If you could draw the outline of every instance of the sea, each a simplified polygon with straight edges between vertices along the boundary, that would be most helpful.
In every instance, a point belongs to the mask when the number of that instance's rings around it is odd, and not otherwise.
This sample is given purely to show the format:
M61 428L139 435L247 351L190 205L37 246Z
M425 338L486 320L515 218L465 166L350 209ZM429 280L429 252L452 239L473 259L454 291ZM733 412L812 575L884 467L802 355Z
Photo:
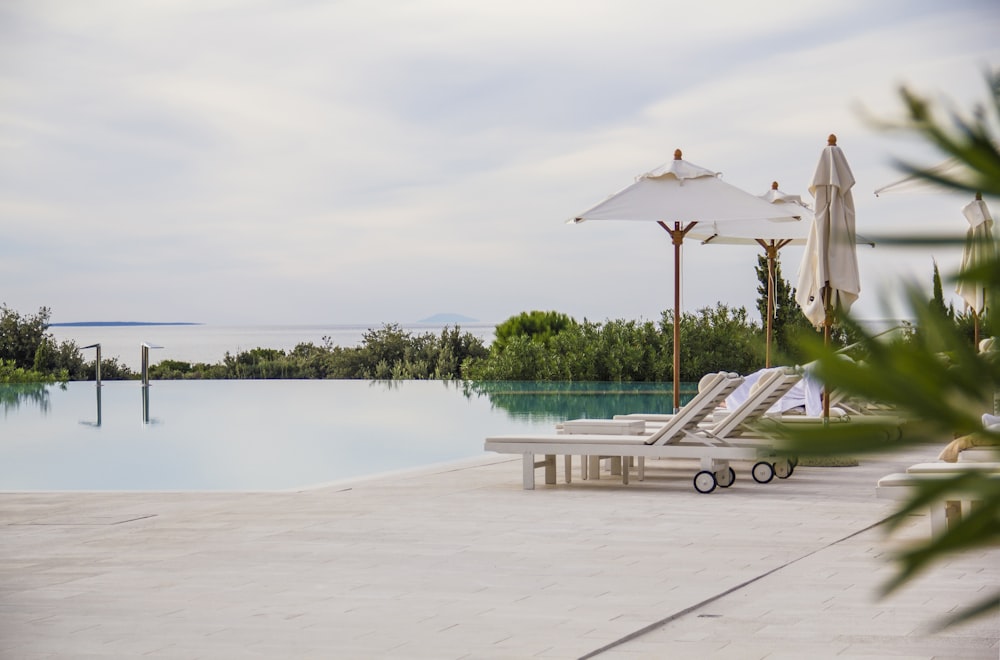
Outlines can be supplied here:
M137 372L141 370L143 344L149 345L149 361L151 365L168 359L194 363L216 364L222 361L228 353L233 355L256 348L278 349L288 351L302 343L311 343L320 346L326 337L335 345L350 347L362 345L365 333L382 328L386 324L274 325L235 326L202 324L156 324L128 325L51 325L48 330L57 342L74 340L87 361L93 360L97 350L88 348L100 343L102 361L114 357L122 364ZM427 333L438 335L446 328L455 328L479 338L487 345L493 341L496 323L434 324L427 323L397 324L405 331L416 337Z

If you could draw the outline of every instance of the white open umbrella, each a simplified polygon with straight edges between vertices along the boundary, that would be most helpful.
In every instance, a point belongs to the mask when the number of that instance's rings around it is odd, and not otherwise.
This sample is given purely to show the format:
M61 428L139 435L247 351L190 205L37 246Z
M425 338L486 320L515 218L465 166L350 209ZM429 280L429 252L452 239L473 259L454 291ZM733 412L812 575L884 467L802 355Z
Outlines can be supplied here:
M715 226L717 233L703 240L703 244L740 245L756 244L763 248L768 265L766 320L766 344L765 367L771 367L771 348L773 336L773 317L775 313L775 275L777 257L780 250L789 245L805 245L814 220L814 213L799 195L788 194L780 190L777 182L772 182L771 188L759 197L770 203L778 206L780 215L792 215L802 218L799 222L767 221L748 223L727 223ZM874 247L876 243L857 234L856 243Z
M939 192L940 187L918 174L910 174L889 184L882 186L874 191L876 197L886 193ZM963 172L963 166L957 158L950 158L935 166L927 169L927 173L936 176L953 177Z
M702 222L728 223L756 221L778 217L774 206L744 191L721 180L718 173L684 161L680 150L676 150L673 161L641 176L632 184L588 210L573 217L569 222L578 223L590 220L654 221L670 234L674 248L673 396L674 410L679 409L680 359L680 252L685 236L705 238L712 234L711 227L691 233ZM787 221L797 221L788 216Z
M997 247L993 233L993 221L989 209L983 200L981 194L977 194L975 199L963 208L963 214L970 223L963 252L961 268L963 272L977 267L997 257ZM979 319L986 308L986 292L983 286L960 280L955 292L963 299L973 315L975 346L979 345Z
M828 345L833 309L846 313L860 295L860 278L856 250L855 213L852 192L855 180L843 152L837 145L837 137L831 134L822 153L809 189L815 200L814 220L808 237L799 272L796 300L806 316L816 328L823 327L824 341ZM829 397L824 396L824 420L829 416Z

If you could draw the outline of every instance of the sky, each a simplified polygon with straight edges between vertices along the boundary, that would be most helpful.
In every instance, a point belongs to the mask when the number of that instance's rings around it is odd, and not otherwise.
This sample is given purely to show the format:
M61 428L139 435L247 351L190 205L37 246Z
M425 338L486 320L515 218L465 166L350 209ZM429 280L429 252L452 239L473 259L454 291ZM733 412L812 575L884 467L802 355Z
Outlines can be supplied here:
M343 0L0 0L0 303L26 314L48 306L52 321L178 321L223 324L410 323L445 311L492 323L527 310L556 310L579 319L657 319L673 305L673 251L668 234L652 223L589 222L573 225L565 222L683 151L684 158L752 194L765 194L772 181L803 199L829 133L835 133L854 173L858 233L881 235L923 231L964 236L963 197L928 190L875 196L873 190L901 178L894 157L932 166L945 158L911 136L877 129L870 119L902 119L900 84L964 113L988 99L984 71L1000 65L1000 6L994 0L776 1L573 0L567 1ZM959 267L960 246L902 248L882 246L859 252L862 292L853 312L862 319L906 315L896 302L904 280L930 288L934 262L946 276ZM682 286L685 313L721 302L756 313L755 247L690 244L684 246ZM795 284L802 248L786 247L781 254L782 275Z

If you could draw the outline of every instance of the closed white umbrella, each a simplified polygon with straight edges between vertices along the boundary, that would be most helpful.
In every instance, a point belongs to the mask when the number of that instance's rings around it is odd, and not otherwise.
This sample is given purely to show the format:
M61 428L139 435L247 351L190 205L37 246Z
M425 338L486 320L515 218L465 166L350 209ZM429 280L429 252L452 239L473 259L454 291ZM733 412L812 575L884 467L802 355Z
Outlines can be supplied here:
M639 176L634 183L586 211L571 218L569 223L579 223L590 220L654 221L670 234L674 248L673 408L679 410L680 358L680 253L684 238L690 234L694 238L706 238L712 234L711 226L693 231L702 223L737 223L759 221L779 217L773 205L721 180L718 173L683 160L679 148L670 163ZM786 220L794 222L795 218L787 216Z
M815 200L814 221L810 230L799 271L796 300L806 316L815 327L824 329L824 341L828 345L833 309L846 313L858 298L861 290L856 250L855 213L852 192L855 180L843 152L837 145L837 137L831 134L822 153L809 189ZM829 398L824 395L824 420L829 416Z
M735 245L758 244L763 248L768 264L768 269L766 321L766 344L765 367L771 367L771 349L773 334L773 318L775 311L775 273L777 257L780 250L789 245L804 245L814 222L814 213L799 196L781 191L777 182L772 182L771 188L759 197L777 206L779 214L793 215L802 219L797 222L775 221L771 220L755 222L715 224L716 234L703 240L703 244L724 244ZM855 238L859 245L864 244L873 247L876 243L859 235Z
M808 319L817 327L828 327L832 308L847 312L860 295L860 279L856 251L855 213L851 190L855 181L843 152L836 144L836 135L828 137L828 145L823 151L809 190L815 198L814 221L809 233L799 273L796 299Z
M993 233L993 221L989 209L983 200L981 194L977 193L976 198L962 209L963 214L970 223L963 252L961 270L965 272L997 258L997 247ZM960 281L955 292L962 298L974 317L974 345L978 346L980 329L979 320L986 308L986 292L983 286L968 281Z

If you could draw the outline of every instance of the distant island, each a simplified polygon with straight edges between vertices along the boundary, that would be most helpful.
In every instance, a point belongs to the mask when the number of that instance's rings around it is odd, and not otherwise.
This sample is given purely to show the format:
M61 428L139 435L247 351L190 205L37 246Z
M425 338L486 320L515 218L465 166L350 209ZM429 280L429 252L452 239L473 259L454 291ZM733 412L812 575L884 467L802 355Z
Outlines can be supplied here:
M457 323L479 323L477 319L471 318L460 314L448 313L439 313L421 320L417 323L432 324Z
M110 327L133 326L186 326L203 325L202 323L188 322L164 322L108 321L86 321L83 322L49 323L49 327Z

